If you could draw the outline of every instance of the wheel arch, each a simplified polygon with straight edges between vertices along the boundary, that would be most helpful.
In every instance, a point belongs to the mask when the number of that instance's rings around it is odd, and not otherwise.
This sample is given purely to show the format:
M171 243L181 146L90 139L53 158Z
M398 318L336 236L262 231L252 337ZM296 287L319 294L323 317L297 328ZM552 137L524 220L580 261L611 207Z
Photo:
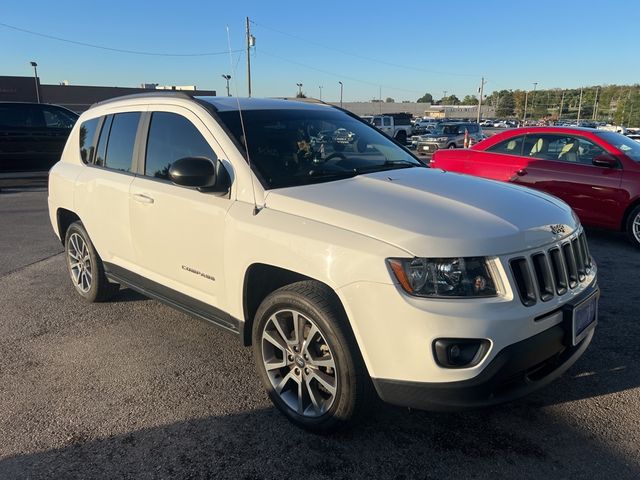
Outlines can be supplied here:
M343 304L340 298L332 287L321 281L303 274L277 266L261 263L254 263L249 266L245 273L243 285L242 302L244 321L244 326L241 340L246 347L252 345L252 328L256 313L261 303L269 294L278 289L287 285L302 281L313 281L325 286L330 293L334 296L343 312L345 318L348 318Z
M632 200L625 210L621 220L620 229L622 231L626 231L627 221L628 223L629 216L634 209L639 206L640 206L640 197L636 197L633 201Z
M58 208L56 212L56 216L58 232L61 243L64 245L66 233L68 229L71 224L77 221L81 221L78 215L74 212L70 210L63 208Z

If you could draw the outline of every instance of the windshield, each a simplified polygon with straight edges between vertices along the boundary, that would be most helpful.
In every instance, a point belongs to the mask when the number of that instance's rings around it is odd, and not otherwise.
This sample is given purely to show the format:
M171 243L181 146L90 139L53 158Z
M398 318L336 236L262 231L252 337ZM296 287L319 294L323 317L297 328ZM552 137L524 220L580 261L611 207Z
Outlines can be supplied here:
M299 109L267 110L243 110L243 117L249 154L252 166L261 176L268 189L287 187L335 180L373 172L392 169L425 166L414 157L376 129L336 109L324 108L320 110ZM240 145L246 149L238 111L218 112L220 118Z
M640 162L640 143L621 134L613 132L599 131L597 135L636 162Z

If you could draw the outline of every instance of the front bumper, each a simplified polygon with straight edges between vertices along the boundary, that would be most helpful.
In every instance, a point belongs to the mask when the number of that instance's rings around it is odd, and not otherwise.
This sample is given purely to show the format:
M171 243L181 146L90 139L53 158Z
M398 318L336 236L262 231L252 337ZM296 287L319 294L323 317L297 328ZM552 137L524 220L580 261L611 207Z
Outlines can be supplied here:
M374 385L381 399L388 403L401 406L428 410L447 411L490 406L519 398L547 385L560 376L578 360L590 343L594 334L593 328L577 346L570 346L567 329L562 323L533 336L502 349L478 376L464 381L437 383L410 382L381 379L373 379Z

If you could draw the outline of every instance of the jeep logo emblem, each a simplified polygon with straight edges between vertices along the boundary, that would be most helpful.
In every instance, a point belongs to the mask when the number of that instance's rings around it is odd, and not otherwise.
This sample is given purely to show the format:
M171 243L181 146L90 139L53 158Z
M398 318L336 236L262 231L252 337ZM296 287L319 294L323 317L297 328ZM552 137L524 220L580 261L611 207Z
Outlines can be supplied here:
M552 234L556 235L557 234L565 233L565 229L564 225L558 224L554 225L550 225L550 229Z

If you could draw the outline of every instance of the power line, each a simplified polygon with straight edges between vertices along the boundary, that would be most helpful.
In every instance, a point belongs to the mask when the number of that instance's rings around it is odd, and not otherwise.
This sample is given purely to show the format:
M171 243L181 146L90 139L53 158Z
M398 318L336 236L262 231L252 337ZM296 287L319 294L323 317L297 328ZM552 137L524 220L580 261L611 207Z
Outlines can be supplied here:
M345 75L322 69L306 64L299 62L277 55L268 52L261 48L260 52L265 55L296 65L339 78L346 79L376 87L382 87L386 89L409 93L418 94L424 93L421 91L413 90L390 86L377 83Z
M399 64L366 56L329 46L283 31L261 24L251 21L251 23L258 27L273 31L282 35L286 36L329 50L337 52L341 54L392 67L434 74L449 76L472 77L478 77L478 74L441 71L428 69L412 66Z
M115 48L67 39L51 35L33 31L4 23L0 22L0 26L21 32L36 36L68 43L81 46L121 53L138 55L170 57L199 57L208 56L225 55L229 53L228 51L214 52L190 53L173 53L149 52ZM240 52L242 50L235 50L234 53Z

